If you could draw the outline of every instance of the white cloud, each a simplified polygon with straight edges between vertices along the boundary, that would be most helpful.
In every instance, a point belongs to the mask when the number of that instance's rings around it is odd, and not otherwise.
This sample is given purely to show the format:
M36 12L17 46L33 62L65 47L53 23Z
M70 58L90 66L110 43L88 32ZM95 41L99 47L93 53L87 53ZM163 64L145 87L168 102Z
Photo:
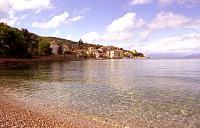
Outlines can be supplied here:
M148 25L149 29L153 30L157 29L172 28L176 28L182 26L186 24L190 21L190 19L184 16L177 14L175 14L171 12L161 12L159 13L158 13L153 21Z
M194 6L198 4L200 4L200 1L198 0L158 0L159 3L168 5L171 4L176 3L181 4L187 6Z
M200 1L198 0L131 0L130 4L136 6L134 5L139 5L148 4L154 2L156 2L162 5L169 5L175 3L177 3L183 5L187 7L191 7L196 6L199 4L200 4Z
M105 33L101 35L96 32L92 32L84 34L81 38L86 42L94 42L105 41L103 42L110 41L120 41L129 39L133 34L136 29L143 27L145 23L144 22L142 19L139 19L137 18L135 13L128 13L123 16L117 19L113 20L111 24L105 27Z
M108 25L106 29L107 29L108 32L119 32L128 31L135 28L142 27L140 26L144 25L144 21L141 19L136 19L136 14L134 13L128 13L123 16L115 20L109 25Z
M84 18L83 16L74 16L76 17L73 17L67 21L71 22L69 23L73 22L71 23L76 22Z
M0 0L0 11L6 11L9 7L8 1L4 0Z
M57 30L51 35L55 36L59 36L60 35L60 31L58 30Z
M112 33L106 33L103 37L104 40L107 41L117 41L129 39L132 35L132 33L130 32L128 32L124 31L126 32Z
M19 12L27 10L36 10L34 11L38 12L45 9L50 8L52 4L51 1L52 0L0 0L0 12L2 12L7 15L6 16L5 18L1 18L0 21L3 22L4 22L12 26L16 23L19 18L17 18L16 13Z
M83 35L82 35L81 39L85 42L92 43L96 43L101 41L102 42L106 42L108 43L114 41L120 41L128 39L132 36L132 33L128 32L112 33L106 33L102 35L101 35L96 32L90 32L88 33L87 33Z
M83 35L82 35L81 39L85 42L89 42L92 43L97 41L102 40L102 38L98 33L94 32L90 32L88 33L87 33Z
M156 0L160 3L165 4L170 4L178 0Z
M16 24L18 18L13 14L11 12L7 18L4 18L0 19L0 23L1 22L5 23L11 26L14 26L12 25Z
M153 1L151 0L132 0L131 3L133 5L138 5L147 4Z
M106 41L117 41L126 40L133 36L134 31L138 29L138 28L142 28L144 25L145 24L143 20L138 18L137 18L135 13L126 13L125 15L117 19L113 20L113 22L109 25L106 27L106 31L104 35L102 37L103 40Z
M62 12L64 13L55 16L50 19L49 21L45 22L33 22L32 27L44 28L46 29L51 28L55 28L64 23L66 24L67 23L71 23L76 22L84 18L82 17L84 16L77 16L70 18L69 17L69 13L67 12Z
M195 23L195 21L190 19L190 18L177 14L175 14L171 12L161 12L157 14L153 20L153 21L148 24L146 30L140 34L142 38L143 37L146 38L149 34L157 30L164 29L169 29L182 28L186 28L192 25L197 24L199 23Z
M84 14L92 9L88 7L83 7L85 8L79 9L81 10L75 9L73 13L76 15L80 15Z
M12 10L15 11L33 10L37 10L38 11L52 7L51 6L51 1L49 0L0 0L0 8L1 6L0 10L5 12L6 11Z
M75 40L75 38L71 35L69 34L65 36L62 36L62 38L69 40Z
M158 40L145 43L144 44L133 47L134 48L138 49L140 51L148 54L157 53L191 53L200 50L200 34L194 33L189 33L191 34L179 35L171 37L166 37Z
M31 25L34 27L45 28L55 28L59 26L61 24L66 22L68 17L69 17L69 13L67 12L65 12L61 14L55 16L47 22L41 22L43 23L35 22Z
M71 35L70 34L66 35L61 32L58 30L56 30L56 31L50 34L51 35L48 34L42 35L45 36L57 37L69 40L75 40L75 38Z
M13 8L14 9L18 11L29 10L35 10L40 11L44 9L50 8L51 7L51 3L50 0L12 0L11 3L11 4Z
M196 30L200 30L200 21L197 21L196 23L186 26L185 27L185 28L190 29Z

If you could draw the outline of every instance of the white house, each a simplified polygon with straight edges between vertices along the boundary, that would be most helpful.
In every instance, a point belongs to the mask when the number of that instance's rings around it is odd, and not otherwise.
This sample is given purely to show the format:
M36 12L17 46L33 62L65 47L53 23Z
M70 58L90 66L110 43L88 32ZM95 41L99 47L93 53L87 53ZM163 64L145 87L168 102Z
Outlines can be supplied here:
M123 51L121 50L114 50L110 51L110 58L115 59L123 58L124 56Z

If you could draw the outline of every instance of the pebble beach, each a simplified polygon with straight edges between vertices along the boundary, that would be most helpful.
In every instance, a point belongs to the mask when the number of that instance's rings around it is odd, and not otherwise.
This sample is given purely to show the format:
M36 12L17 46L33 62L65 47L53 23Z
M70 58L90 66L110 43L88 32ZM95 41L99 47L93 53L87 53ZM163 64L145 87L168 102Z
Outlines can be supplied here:
M109 126L98 124L94 122L81 119L80 120L76 118L74 121L70 120L57 118L55 115L45 114L42 112L34 111L34 109L32 108L27 108L28 105L23 104L25 103L20 103L20 101L17 101L8 96L4 94L0 93L0 128L97 128L112 127L110 126Z
M24 108L17 103L13 103L18 101L14 101L6 96L2 96L2 94L1 93L0 102L0 127L3 128L39 128L43 127L48 128L52 127L57 128L62 128L60 127L67 128L79 128L79 127L72 123L59 120L54 117L43 115L39 113L35 112L32 111Z

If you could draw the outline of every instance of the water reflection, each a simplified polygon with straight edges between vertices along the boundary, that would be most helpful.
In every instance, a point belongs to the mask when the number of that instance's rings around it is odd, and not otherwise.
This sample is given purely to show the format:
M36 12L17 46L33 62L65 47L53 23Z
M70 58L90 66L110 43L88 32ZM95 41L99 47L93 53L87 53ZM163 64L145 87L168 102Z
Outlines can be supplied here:
M0 73L0 80L1 82L0 89L9 94L14 95L20 99L26 101L37 102L42 104L59 108L58 111L63 111L66 109L96 116L100 118L114 120L122 124L131 126L131 125L143 127L159 127L165 125L164 127L174 127L175 125L178 127L186 127L190 126L194 127L199 125L200 111L200 60L110 60L90 61L76 61L64 62L42 63L34 64L30 66L12 69L2 69Z

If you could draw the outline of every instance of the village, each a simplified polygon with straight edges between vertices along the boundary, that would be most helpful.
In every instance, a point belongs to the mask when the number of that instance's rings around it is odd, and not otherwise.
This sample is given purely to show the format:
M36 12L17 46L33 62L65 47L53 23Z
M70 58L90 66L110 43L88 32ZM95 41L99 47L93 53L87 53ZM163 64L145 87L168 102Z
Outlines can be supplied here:
M91 44L89 45L86 43L82 43L84 42L80 39L78 43L66 43L68 42L60 43L60 42L55 40L51 41L50 42L50 47L53 55L58 55L62 54L63 55L70 54L75 55L76 58L95 59L119 59L140 58L144 58L144 55L141 53L139 53L135 50L125 50L122 48L117 47L113 46L92 45Z

